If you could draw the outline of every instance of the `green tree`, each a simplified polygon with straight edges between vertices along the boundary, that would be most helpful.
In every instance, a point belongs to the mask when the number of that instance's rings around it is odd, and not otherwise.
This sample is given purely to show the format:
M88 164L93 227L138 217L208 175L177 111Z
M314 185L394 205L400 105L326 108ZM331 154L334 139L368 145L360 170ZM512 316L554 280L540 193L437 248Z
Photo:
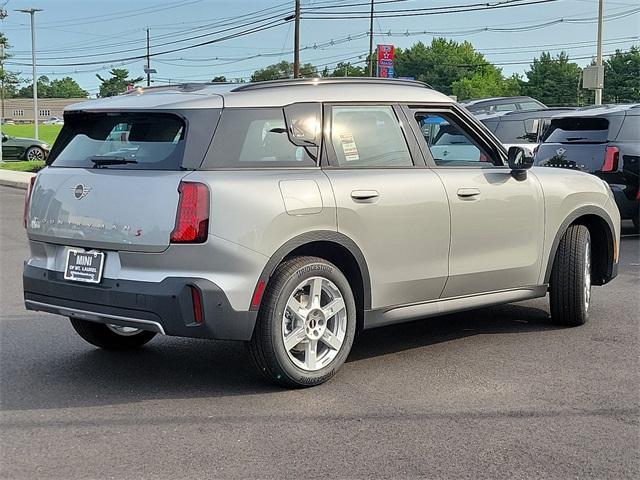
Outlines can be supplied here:
M65 77L61 79L57 79L52 81L46 76L42 76L38 78L38 98L84 98L88 97L88 92L82 89L76 81L69 77ZM30 98L33 96L32 89L32 83L18 90L17 96L21 98Z
M101 82L98 97L108 97L118 95L126 91L128 85L134 85L143 80L143 77L129 78L129 71L126 69L119 69L115 68L109 71L111 78L104 78L97 74L96 75Z
M640 102L640 47L633 46L626 52L618 50L604 62L605 74L604 92L603 93L604 101L610 103L627 103Z
M0 95L2 99L16 97L18 86L21 83L20 74L8 71L4 67L4 60L11 57L10 50L11 46L6 37L1 31L0 34L0 42L4 47L4 57L1 62L0 71Z
M525 72L528 81L522 83L521 93L530 96L550 106L579 105L581 96L580 90L581 74L581 68L575 63L570 61L569 57L564 51L554 57L548 52L543 52L539 58L535 58L530 66L530 70Z
M226 83L227 81L226 77L222 75L218 76L217 76L212 79L212 83Z
M37 79L38 93L38 98L50 98L50 79L46 76L42 76ZM32 83L28 85L19 89L16 96L20 98L31 98L33 95L33 87Z
M354 77L361 77L366 76L364 68L357 66L350 64L352 63L339 62L331 72L326 66L321 75L323 77L343 77L347 76Z
M404 77L411 77L429 84L434 88L446 94L453 95L453 84L461 79L471 77L478 72L485 72L494 67L486 60L482 54L476 51L471 43L465 41L460 43L442 38L434 38L429 46L419 42L407 49L396 49L395 58L395 71L397 76ZM482 80L478 77L476 83Z
M292 62L282 61L278 63L270 65L262 69L256 70L251 76L251 82L256 82L280 79L289 78L293 77L293 66ZM307 63L300 66L300 77L313 77L318 76L317 69L312 65Z
M481 68L472 75L453 82L452 87L452 93L460 100L475 98L482 98L498 96L512 96L520 94L520 85L519 78L515 75L506 79L502 75L501 70L492 65Z

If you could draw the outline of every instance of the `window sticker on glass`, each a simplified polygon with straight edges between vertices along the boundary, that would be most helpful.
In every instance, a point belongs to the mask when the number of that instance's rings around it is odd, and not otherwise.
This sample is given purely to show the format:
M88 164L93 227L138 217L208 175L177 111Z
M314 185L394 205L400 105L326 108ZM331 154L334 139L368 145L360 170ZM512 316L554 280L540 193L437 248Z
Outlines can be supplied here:
M339 135L346 162L347 161L357 161L360 159L356 144L353 137L352 133L342 133Z

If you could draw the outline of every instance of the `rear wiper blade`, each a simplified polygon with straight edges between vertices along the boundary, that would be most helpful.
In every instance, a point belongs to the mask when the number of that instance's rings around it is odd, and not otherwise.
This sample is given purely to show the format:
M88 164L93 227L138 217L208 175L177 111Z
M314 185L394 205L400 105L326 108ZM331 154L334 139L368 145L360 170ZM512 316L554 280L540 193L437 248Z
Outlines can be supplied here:
M102 156L98 156L94 157L90 157L89 160L94 163L94 168L98 168L103 166L116 165L133 164L137 164L138 162L134 160L128 160L123 157L118 157L112 156L114 157Z

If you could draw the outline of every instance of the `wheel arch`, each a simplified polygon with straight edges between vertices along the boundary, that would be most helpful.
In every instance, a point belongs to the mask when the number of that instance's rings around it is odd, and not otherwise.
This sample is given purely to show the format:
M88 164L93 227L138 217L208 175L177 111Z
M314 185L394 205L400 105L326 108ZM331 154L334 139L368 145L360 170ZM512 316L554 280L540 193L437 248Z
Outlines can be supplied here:
M313 231L294 237L281 246L271 257L264 268L258 281L268 283L270 278L278 266L285 260L294 256L305 255L320 257L334 264L344 273L353 291L358 312L358 325L362 326L364 310L371 308L371 287L369 271L364 255L355 242L345 235L334 231Z
M592 246L592 281L594 285L604 285L616 276L615 263L616 248L615 231L612 220L604 209L594 206L584 206L573 211L562 223L557 231L551 248L544 279L544 283L549 283L558 246L562 237L571 225L584 225L589 230Z

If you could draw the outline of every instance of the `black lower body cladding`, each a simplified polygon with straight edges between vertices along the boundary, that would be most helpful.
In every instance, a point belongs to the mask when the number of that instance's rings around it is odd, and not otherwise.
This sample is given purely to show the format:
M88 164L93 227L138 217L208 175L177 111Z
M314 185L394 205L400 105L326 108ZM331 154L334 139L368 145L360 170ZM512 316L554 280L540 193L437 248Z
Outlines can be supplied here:
M212 282L199 278L167 278L161 282L143 282L139 281L104 279L97 285L64 280L62 272L48 270L25 265L23 277L25 303L28 309L67 315L65 312L78 312L79 317L102 323L112 323L146 329L175 336L228 340L250 340L258 312L250 311L244 312L234 310L223 291ZM197 288L201 294L204 320L201 324L195 323L191 287Z

